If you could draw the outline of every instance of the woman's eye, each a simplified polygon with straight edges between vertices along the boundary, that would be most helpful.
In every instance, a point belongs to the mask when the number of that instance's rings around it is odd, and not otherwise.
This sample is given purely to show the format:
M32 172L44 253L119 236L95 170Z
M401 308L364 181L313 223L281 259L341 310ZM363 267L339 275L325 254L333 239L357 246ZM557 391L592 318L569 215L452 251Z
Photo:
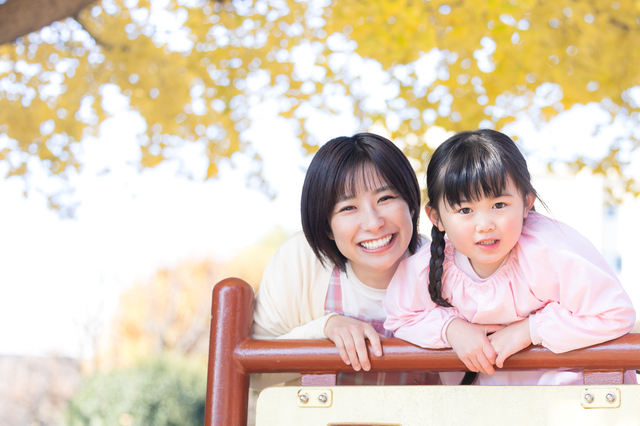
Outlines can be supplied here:
M380 198L379 202L383 202L388 200L396 198L396 197L389 195L385 196L384 196Z
M497 209L501 209L505 207L506 207L506 203L502 202L499 202L494 205L494 207Z
M350 211L356 208L353 206L346 206L339 209L339 212L348 211Z
M463 214L467 214L471 213L471 209L469 208L462 208L458 211Z

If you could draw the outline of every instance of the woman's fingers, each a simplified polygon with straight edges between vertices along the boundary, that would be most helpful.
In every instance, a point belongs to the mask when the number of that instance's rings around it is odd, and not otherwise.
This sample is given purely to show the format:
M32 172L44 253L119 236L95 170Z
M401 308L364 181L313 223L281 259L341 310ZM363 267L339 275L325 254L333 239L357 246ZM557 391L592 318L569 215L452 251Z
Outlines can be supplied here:
M334 343L336 347L338 350L340 356L345 364L350 365L351 363L349 359L349 357L345 349L345 347L341 336L338 335L331 339Z
M360 364L365 371L369 371L371 366L369 361L367 349L365 341L364 332L359 331L352 335L356 352L357 352L358 359Z
M373 354L377 356L382 356L382 352L381 337L370 324L344 316L336 315L329 319L325 327L325 335L334 342L343 361L348 365L352 365L355 371L362 369L369 371L371 367L366 342L366 338L370 341L372 346Z
M361 368L355 342L351 333L346 333L342 337L344 344L345 349L349 358L351 364L355 371L359 371Z
M372 347L372 351L375 356L382 356L382 352L381 337L385 340L385 336L378 334L372 326L370 326L365 328L364 333L366 337L370 342Z

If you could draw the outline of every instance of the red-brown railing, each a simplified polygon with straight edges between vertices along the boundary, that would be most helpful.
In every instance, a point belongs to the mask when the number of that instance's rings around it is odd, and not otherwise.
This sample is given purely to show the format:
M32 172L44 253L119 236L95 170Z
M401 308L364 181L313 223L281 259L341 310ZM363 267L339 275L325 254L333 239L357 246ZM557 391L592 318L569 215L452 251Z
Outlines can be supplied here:
M213 289L205 426L246 426L249 382L249 374L263 372L301 372L303 385L334 386L336 373L353 371L341 359L333 343L327 339L317 340L255 340L251 338L253 314L254 294L252 287L239 278L229 278L219 282ZM584 369L585 384L622 384L625 370L640 369L640 334L629 334L618 339L599 345L562 354L555 354L539 346L532 346L508 358L502 370L549 370L565 368ZM371 357L372 371L466 371L465 366L451 349L423 349L396 338L390 338L383 342L384 357Z

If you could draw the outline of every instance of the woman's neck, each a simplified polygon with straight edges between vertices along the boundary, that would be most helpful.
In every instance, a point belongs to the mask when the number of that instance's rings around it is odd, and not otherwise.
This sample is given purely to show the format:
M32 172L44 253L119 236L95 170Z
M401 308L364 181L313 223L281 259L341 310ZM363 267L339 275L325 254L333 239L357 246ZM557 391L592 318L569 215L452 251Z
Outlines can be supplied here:
M360 282L369 287L377 289L386 289L395 273L400 262L408 257L408 250L404 255L400 257L392 267L383 270L363 266L351 263L351 268Z

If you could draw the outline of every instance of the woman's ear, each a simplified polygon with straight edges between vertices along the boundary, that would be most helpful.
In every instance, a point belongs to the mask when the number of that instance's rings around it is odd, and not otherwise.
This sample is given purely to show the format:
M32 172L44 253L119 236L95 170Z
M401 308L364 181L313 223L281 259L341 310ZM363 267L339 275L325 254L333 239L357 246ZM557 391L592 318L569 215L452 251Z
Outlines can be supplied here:
M527 218L529 212L533 207L536 200L536 196L532 194L528 194L530 195L527 195L525 201L524 218Z
M327 235L329 238L330 239L335 241L335 239L331 230L329 230L328 232L327 230Z
M437 227L441 232L444 231L444 227L442 225L437 212L435 209L428 205L425 206L425 211L426 213L433 225Z

